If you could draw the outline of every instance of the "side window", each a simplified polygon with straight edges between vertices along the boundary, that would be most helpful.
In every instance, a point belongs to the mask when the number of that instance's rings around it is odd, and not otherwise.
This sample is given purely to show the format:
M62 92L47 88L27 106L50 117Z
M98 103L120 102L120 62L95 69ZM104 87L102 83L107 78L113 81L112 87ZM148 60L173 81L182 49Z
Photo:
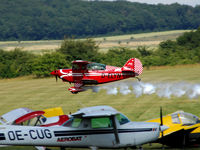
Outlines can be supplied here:
M36 126L38 121L38 117L35 117L31 119L24 122L24 125L35 126Z
M39 117L35 117L29 120L29 124L27 125L32 126L38 126L42 124L42 123L40 119L42 116L37 116Z
M67 122L63 124L63 126L68 127L78 128L80 126L82 119L80 118L73 118L67 121Z
M30 120L27 120L23 122L22 121L21 125L28 126L30 122Z
M78 118L74 118L74 119L72 123L71 127L78 128L80 124L82 119Z
M174 124L180 124L180 122L178 114L173 114L171 115L172 121Z
M126 123L130 122L129 119L122 114L119 114L116 116L118 121L119 121L120 125L126 124Z
M109 117L103 117L99 118L92 118L91 120L91 124L92 128L108 128L112 127L112 125L111 121Z

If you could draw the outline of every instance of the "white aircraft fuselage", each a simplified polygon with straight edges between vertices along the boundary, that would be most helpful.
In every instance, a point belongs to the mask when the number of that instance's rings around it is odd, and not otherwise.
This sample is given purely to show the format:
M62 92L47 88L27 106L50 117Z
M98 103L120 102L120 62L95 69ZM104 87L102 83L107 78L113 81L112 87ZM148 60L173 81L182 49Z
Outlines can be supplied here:
M30 126L8 125L0 125L0 145L21 145L44 146L69 147L77 147L88 148L92 147L103 148L113 148L132 147L155 141L158 139L160 132L160 124L156 123L142 122L133 122L129 121L127 117L120 113L116 111L110 110L106 110L107 107L102 107L105 108L103 112L102 111L97 113L94 112L90 113L84 112L85 110L81 112L76 113L65 123L61 126L45 127Z

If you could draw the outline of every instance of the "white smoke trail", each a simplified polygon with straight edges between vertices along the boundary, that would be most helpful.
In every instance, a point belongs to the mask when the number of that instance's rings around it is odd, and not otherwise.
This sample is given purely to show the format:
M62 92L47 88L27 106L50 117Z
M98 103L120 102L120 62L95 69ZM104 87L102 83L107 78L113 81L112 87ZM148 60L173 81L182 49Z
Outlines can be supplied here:
M184 82L164 83L166 82L156 83L151 83L139 82L133 81L135 82L130 81L126 81L124 82L117 82L109 84L105 84L105 85L99 87L95 87L95 90L93 89L94 87L92 87L93 91L97 92L101 90L102 89L106 90L108 95L109 94L115 95L119 93L120 93L124 95L130 94L134 94L137 98L138 97L144 94L144 95L148 95L155 94L161 97L171 98L172 96L179 97L186 96L191 99L196 98L198 98L200 95L200 84L196 84Z

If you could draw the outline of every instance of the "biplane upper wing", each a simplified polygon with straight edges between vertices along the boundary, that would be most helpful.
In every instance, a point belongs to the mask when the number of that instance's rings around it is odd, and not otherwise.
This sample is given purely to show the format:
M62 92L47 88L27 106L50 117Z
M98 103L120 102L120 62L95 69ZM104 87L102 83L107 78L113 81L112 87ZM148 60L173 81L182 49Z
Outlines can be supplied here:
M72 61L72 70L85 70L87 69L86 65L87 67L87 64L91 63L90 62L81 60L75 60L77 61Z
M87 64L91 62L87 61L81 60L76 60L71 62L73 63L71 64Z

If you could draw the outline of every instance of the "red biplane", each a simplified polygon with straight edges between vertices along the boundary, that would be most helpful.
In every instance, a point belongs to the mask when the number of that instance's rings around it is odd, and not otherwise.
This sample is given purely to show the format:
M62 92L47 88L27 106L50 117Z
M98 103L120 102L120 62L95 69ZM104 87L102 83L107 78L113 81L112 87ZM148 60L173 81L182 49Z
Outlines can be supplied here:
M74 83L74 87L70 87L68 90L75 94L79 92L84 91L83 86L88 85L101 84L111 82L128 78L132 77L136 77L140 75L142 73L143 69L142 64L139 59L135 58L130 58L123 67L108 66L108 65L92 62L85 61L81 60L77 60L72 62L72 69L61 69L53 71L50 73L53 75L57 78L58 77L64 81L65 82Z

